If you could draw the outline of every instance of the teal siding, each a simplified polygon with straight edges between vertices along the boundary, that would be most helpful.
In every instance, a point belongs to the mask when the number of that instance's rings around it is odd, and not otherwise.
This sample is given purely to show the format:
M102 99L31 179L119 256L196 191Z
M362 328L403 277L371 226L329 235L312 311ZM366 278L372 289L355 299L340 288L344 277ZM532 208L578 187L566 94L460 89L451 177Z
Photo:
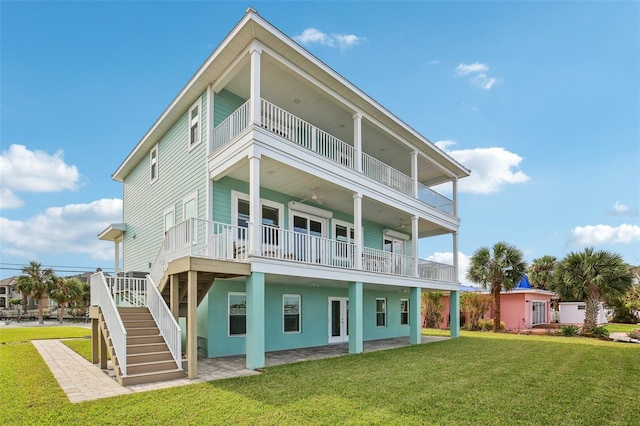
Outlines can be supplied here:
M295 286L271 282L267 276L265 299L265 323L266 351L282 350L327 345L329 336L328 305L328 297L348 297L348 288L334 288ZM206 308L209 314L209 320L207 348L209 357L216 357L241 354L245 353L245 338L241 336L229 337L228 332L228 292L245 292L245 283L227 280L218 280L210 291ZM409 336L409 325L400 326L400 298L409 298L408 293L406 295L392 292L365 291L363 299L364 305L363 321L364 325L364 341L394 337ZM283 333L283 312L282 299L284 294L296 294L301 296L301 333ZM387 327L376 327L376 297L387 298Z
M246 100L224 89L214 95L214 127L217 126L229 116L237 109L246 102Z
M163 239L163 213L168 207L173 207L175 212L175 223L181 222L183 214L183 198L197 191L198 208L196 217L205 218L206 212L206 167L207 115L207 96L205 91L200 98L201 142L189 151L188 138L187 111L181 116L167 133L158 141L158 179L154 183L150 182L149 157L148 153L124 179L124 220L127 225L123 247L124 271L149 271L149 264L153 262Z

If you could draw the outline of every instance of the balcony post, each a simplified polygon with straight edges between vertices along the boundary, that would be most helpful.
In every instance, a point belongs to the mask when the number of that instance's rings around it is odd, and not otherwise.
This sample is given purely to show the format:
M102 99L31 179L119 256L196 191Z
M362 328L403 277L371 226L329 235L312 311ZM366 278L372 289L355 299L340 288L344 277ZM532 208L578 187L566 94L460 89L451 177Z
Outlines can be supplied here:
M362 115L360 112L356 112L353 116L354 124L354 136L355 160L355 167L358 172L362 172L362 132L361 127Z
M354 265L355 269L362 270L362 256L363 252L362 247L362 242L363 238L362 231L362 193L356 193L353 195L354 203L354 223L355 255L355 260Z
M456 231L452 233L453 241L453 248L452 246L453 254L453 280L454 284L459 282L458 275L458 232Z
M412 271L414 277L418 277L418 227L419 219L416 215L411 218L412 224L412 244L413 266L413 273Z
M458 217L458 184L457 186L458 180L459 179L455 178L452 183L452 191L453 195L452 198L453 204L452 209L452 213L454 217Z
M261 100L260 79L261 57L262 49L254 45L251 49L250 53L251 61L250 94L251 103L250 108L250 122L260 127L261 123Z
M412 182L413 186L412 191L413 195L417 200L418 196L418 187L419 189L418 180L418 152L414 150L411 153L411 166Z
M259 256L261 253L261 233L260 229L261 221L260 190L260 155L252 154L249 158L249 202L250 206L249 209L250 214L249 225L249 234L248 238L249 246L249 256Z

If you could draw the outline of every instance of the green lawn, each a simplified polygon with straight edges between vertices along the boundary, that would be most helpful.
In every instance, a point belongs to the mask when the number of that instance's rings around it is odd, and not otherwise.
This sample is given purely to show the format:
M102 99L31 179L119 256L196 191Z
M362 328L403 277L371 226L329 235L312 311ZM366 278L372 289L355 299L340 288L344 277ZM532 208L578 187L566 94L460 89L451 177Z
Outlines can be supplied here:
M621 324L611 323L604 326L610 333L613 332L621 332L628 333L634 330L635 329L640 329L640 325L638 324Z
M462 338L392 350L268 368L260 375L122 396L71 405L32 345L26 341L31 338L31 329L21 329L23 334L10 339L0 330L0 354L0 399L12 402L3 406L3 424L278 424L528 424L637 424L640 387L640 345L607 342L594 339L463 332Z

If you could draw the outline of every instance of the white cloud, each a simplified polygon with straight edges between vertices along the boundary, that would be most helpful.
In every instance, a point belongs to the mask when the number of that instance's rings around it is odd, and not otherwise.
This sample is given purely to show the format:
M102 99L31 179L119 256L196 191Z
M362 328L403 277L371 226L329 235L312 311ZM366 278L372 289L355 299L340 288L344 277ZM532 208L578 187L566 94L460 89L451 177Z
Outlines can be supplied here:
M474 86L486 90L490 90L497 82L496 78L486 76L489 69L487 65L477 62L470 64L459 64L455 69L456 75L461 76L473 75L470 79L470 83Z
M489 70L489 68L487 65L477 62L471 64L464 64L462 63L457 66L455 70L457 75L464 76L472 73L485 72Z
M327 34L315 28L306 28L301 34L293 36L293 39L302 44L312 44L314 43L331 47L336 46L336 45L342 50L355 46L365 41L366 38L350 34Z
M430 60L426 63L430 65L435 65L440 64L441 61L436 59L432 59L434 60Z
M640 226L628 224L624 224L614 227L607 225L599 224L597 225L588 225L583 227L579 226L572 229L570 233L570 239L573 244L580 245L618 244L626 244L640 241Z
M8 209L17 208L21 207L24 203L21 199L14 194L9 188L0 187L0 209Z
M504 185L529 182L530 178L525 173L518 169L523 158L516 154L499 147L452 150L448 150L448 147L455 145L456 141L444 140L434 144L472 171L471 175L459 181L458 192L479 193L486 194L496 192Z
M470 285L467 281L465 276L470 262L470 257L459 251L458 254L458 280L464 285ZM445 264L453 265L453 252L436 252L426 258L426 260L432 261Z
M10 220L0 216L0 227L2 231L0 238L4 254L24 252L45 253L49 252L87 254L95 259L108 260L113 258L113 243L97 240L97 234L104 230L110 223L122 221L122 199L101 199L87 204L72 204L61 207L51 207L44 212L26 220Z
M78 190L80 176L76 167L65 163L63 159L63 151L58 151L52 155L40 150L31 151L23 145L12 144L7 151L3 151L0 157L0 189L3 200L1 208L14 208L22 206L22 202L15 193L20 191L33 192L56 192L64 190Z
M622 204L618 201L617 200L613 207L614 211L618 212L619 213L624 213L628 211L629 209L629 207L623 204Z

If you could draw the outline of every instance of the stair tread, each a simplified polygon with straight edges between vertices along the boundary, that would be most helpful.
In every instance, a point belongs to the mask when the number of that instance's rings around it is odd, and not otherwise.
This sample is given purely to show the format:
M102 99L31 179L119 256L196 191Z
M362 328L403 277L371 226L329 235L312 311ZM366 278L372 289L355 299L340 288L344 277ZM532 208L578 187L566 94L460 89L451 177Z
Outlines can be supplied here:
M185 373L183 369L174 368L176 369L167 370L163 370L158 372L147 372L141 373L127 374L127 376L123 376L128 378L137 377L142 377L147 376L160 375L164 373L174 373L181 372Z
M127 367L139 366L146 365L154 365L166 363L171 362L175 365L176 365L175 361L173 358L170 360L151 361L135 362L129 362L127 363Z

